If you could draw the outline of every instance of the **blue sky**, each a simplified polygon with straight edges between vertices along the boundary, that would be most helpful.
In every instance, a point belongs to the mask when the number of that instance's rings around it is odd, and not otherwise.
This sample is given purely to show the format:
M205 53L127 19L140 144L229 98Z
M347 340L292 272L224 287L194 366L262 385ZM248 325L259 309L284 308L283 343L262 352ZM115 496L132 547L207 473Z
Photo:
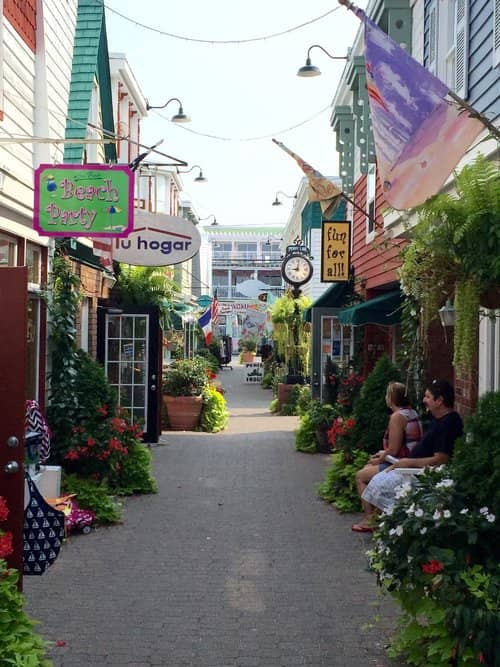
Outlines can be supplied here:
M338 165L334 135L329 124L330 115L329 107L346 62L331 60L318 49L311 50L312 62L321 68L322 76L306 79L295 76L297 69L304 64L308 46L319 44L335 55L346 55L359 26L359 20L334 0L316 0L306 3L295 0L255 0L251 3L226 0L203 1L199 0L105 0L109 50L124 53L142 91L152 104L159 105L172 97L180 98L193 121L182 127L167 120L178 110L173 102L164 111L152 112L142 123L142 141L149 145L163 138L162 151L201 166L209 182L194 184L195 170L182 179L198 216L203 217L213 213L222 225L285 224L293 201L284 198L282 207L270 206L277 190L294 195L303 174L293 160L272 143L271 136L275 136L325 175L338 175ZM337 10L306 27L263 41L225 45L174 39L141 27L131 21L136 21L161 31L204 40L244 40L285 31L333 10ZM282 131L315 116L313 120L287 132ZM357 4L364 9L367 1L361 0ZM113 9L132 20L124 20ZM203 135L214 135L224 139L214 139ZM267 137L250 141L253 137Z

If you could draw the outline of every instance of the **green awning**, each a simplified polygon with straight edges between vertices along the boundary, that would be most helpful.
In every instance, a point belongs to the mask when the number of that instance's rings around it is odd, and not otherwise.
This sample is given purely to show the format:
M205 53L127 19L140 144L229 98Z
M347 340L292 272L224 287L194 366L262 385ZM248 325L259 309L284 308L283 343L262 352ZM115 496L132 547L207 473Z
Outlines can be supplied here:
M364 302L345 309L339 312L339 320L341 324L346 325L358 326L367 324L392 325L399 323L401 316L401 308L403 297L400 291L387 293Z
M346 296L351 294L352 284L346 281L334 283L320 296L317 299L309 308L304 311L303 319L307 322L311 322L311 312L313 308L325 308L329 307L334 308L339 308L344 305Z

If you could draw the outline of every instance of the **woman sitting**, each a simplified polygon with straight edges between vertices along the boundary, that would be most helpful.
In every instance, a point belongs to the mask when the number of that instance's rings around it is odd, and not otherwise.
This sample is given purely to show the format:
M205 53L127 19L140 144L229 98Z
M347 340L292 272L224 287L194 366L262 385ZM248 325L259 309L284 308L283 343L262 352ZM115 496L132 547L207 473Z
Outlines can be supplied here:
M387 468L391 464L385 461L388 454L398 458L409 456L411 451L422 438L422 426L417 413L410 405L405 386L398 382L389 382L386 393L386 404L392 412L389 422L383 437L383 449L373 456L363 468L356 473L356 485L358 493L361 496L372 478L379 472ZM364 514L363 520L359 523L352 526L352 530L356 532L369 532L373 530L370 524L374 511L374 507L362 499Z
M428 412L432 415L433 419L429 428L421 442L415 446L408 456L400 459L383 471L374 476L363 493L363 503L385 511L391 510L397 499L397 489L405 480L404 476L397 470L401 468L424 468L448 463L453 454L455 440L463 434L463 425L461 417L453 408L454 402L454 390L451 384L444 380L433 380L426 389L423 402Z

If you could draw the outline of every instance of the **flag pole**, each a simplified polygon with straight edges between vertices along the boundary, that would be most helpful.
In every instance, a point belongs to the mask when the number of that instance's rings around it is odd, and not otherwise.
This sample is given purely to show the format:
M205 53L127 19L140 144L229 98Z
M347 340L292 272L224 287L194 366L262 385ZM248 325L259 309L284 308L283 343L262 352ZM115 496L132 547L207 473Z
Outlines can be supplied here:
M478 111L464 100L454 93L453 91L449 90L448 94L451 98L457 102L459 106L468 111L471 117L478 120L485 125L496 139L500 141L500 129L495 126L486 116Z
M351 203L353 207L363 214L374 226L375 229L377 226L377 222L373 216L343 192L341 192L340 196L350 203Z

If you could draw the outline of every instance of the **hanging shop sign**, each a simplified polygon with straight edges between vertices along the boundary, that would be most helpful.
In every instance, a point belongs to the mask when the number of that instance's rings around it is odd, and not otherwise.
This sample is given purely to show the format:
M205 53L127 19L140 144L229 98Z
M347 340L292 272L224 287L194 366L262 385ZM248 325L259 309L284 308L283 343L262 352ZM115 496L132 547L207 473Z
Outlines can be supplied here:
M323 221L322 226L321 267L321 282L345 282L349 280L351 236L351 226L349 222L339 221Z
M124 237L133 229L134 223L133 197L134 193L134 175L127 165L74 165L68 164L56 165L42 164L35 171L34 194L34 227L39 234L47 236Z
M181 217L150 213L136 209L135 214L134 230L126 238L118 238L113 241L112 255L114 260L132 265L145 266L165 266L183 263L195 255L199 250L201 242L201 236L196 226L188 220Z

